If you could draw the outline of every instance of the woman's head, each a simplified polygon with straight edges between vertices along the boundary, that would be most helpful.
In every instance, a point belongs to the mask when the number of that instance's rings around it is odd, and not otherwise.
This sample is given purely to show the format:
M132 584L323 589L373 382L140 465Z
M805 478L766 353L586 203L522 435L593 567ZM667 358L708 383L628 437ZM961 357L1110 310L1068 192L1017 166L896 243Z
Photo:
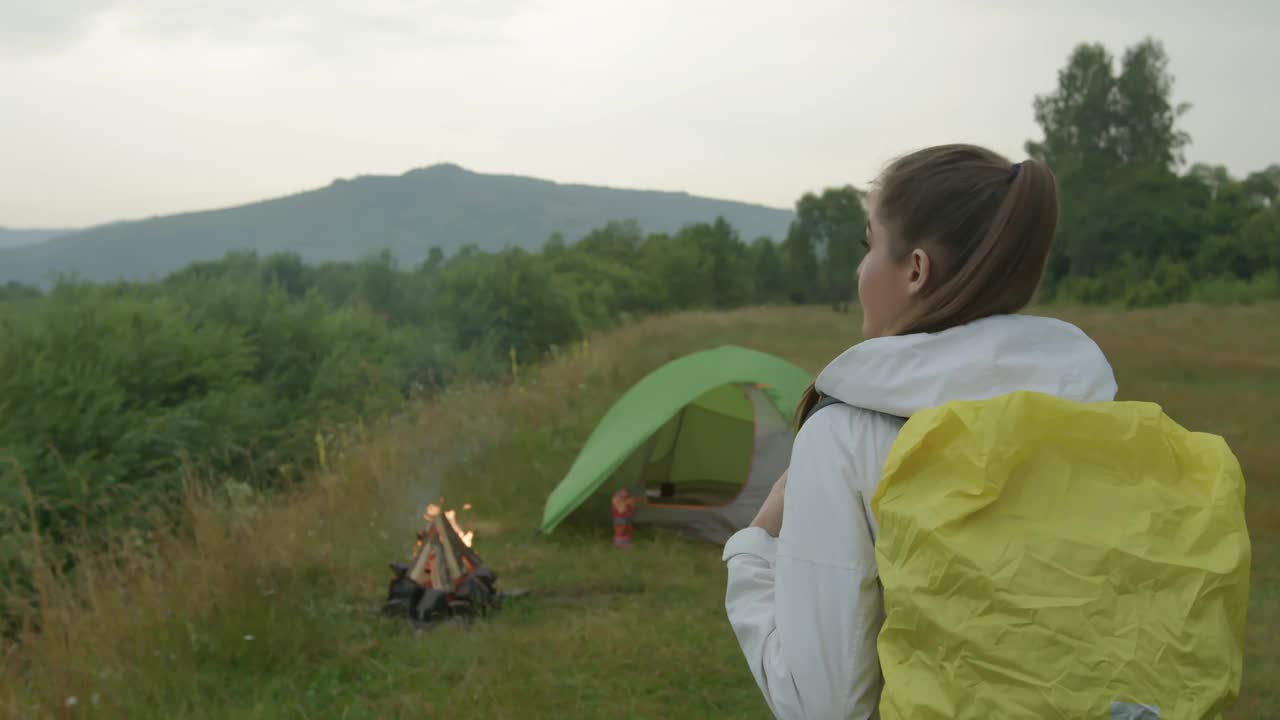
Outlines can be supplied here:
M997 153L974 145L955 144L929 147L898 158L875 182L868 197L867 252L858 269L858 294L863 313L863 335L869 337L939 331L989 316L1017 312L1030 302L1043 275L1058 221L1057 182L1048 167L1033 159L1014 164ZM819 398L812 385L795 411L800 423Z
M1039 161L1027 160L1016 165L993 151L970 145L944 145L927 148L899 158L877 179L868 198L867 253L858 270L858 291L864 315L864 333L867 337L937 331L991 315L1016 312L1029 304L1041 279L1056 228L1058 213L1057 184L1051 171Z

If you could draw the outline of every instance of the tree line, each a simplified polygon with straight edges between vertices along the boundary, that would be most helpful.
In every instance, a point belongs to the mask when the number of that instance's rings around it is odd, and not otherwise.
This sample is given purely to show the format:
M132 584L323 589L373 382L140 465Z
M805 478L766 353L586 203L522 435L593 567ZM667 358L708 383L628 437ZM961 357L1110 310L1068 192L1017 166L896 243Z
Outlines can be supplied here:
M65 281L46 292L16 284L0 286L0 565L20 567L33 519L50 539L137 522L136 510L177 493L191 467L210 477L235 477L271 487L297 477L315 455L315 438L463 380L499 378L510 371L511 356L528 362L633 316L695 308L730 308L756 304L826 304L845 311L853 297L866 210L864 190L850 185L804 194L796 203L796 218L784 238L743 238L724 220L689 225L674 233L647 233L632 221L611 222L573 243L552 236L538 252L463 250L449 257L436 249L419 265L403 268L388 251L358 262L309 264L296 254L237 254L189 266L157 282L100 284ZM1027 144L1027 153L1047 161L1061 180L1062 221L1041 299L1048 301L1150 305L1184 301L1247 302L1280 296L1280 166L1272 164L1239 179L1220 167L1182 165L1188 137L1177 125L1187 106L1174 102L1167 58L1158 42L1148 39L1126 50L1119 64L1099 45L1081 45L1071 54L1054 91L1034 99L1033 109L1044 138Z
M777 244L765 239L745 243L726 221L690 224L674 234L644 233L634 222L611 222L571 244L553 236L538 253L515 249L489 254L469 247L450 257L437 250L416 266L404 267L387 251L358 262L309 264L296 254L235 253L216 261L195 263L156 282L57 283L46 293L11 283L0 302L0 565L20 579L33 518L51 548L76 535L153 522L139 513L176 498L192 475L217 482L225 478L273 489L303 476L317 458L317 437L331 437L365 418L388 417L410 399L428 397L458 382L496 380L510 375L512 362L529 363L630 317L690 308L726 308L788 301Z
M1059 74L1057 90L1034 99L1033 108L1044 139L1027 143L1026 152L1049 163L1060 180L1062 213L1059 234L1046 277L1047 298L1086 302L1119 302L1129 305L1154 305L1186 301L1245 302L1280 296L1280 164L1271 163L1237 179L1222 166L1196 164L1182 172L1184 153L1192 138L1177 123L1191 106L1172 97L1174 81L1162 43L1149 38L1125 50L1119 65L1102 44L1078 45Z

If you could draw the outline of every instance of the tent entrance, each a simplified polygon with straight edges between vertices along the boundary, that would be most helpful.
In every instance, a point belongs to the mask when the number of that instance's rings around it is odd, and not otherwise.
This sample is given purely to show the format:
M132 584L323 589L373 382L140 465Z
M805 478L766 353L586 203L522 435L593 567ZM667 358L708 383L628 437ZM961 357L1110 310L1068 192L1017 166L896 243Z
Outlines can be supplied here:
M638 480L647 501L651 506L704 507L726 506L739 496L750 475L756 427L753 404L741 386L730 384L712 389L685 406L638 450Z

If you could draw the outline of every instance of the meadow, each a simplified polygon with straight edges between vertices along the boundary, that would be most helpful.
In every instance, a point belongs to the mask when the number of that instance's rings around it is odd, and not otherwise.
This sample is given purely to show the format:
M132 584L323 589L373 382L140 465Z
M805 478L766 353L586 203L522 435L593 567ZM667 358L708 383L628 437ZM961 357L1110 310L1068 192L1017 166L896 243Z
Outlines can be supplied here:
M644 319L562 349L545 365L516 367L500 382L460 383L392 420L360 427L345 443L326 448L315 477L265 498L241 486L190 481L179 526L86 551L73 578L36 563L37 602L0 664L0 706L9 717L244 718L768 718L723 613L724 570L718 548L638 528L636 546L624 553L611 547L607 514L575 516L548 538L534 532L545 499L602 413L624 389L661 363L693 350L731 342L778 354L813 372L857 339L858 317L816 308L752 308L723 312L688 312ZM1280 304L1226 308L1186 305L1147 310L1054 306L1035 310L1075 322L1099 342L1116 369L1123 399L1155 401L1185 427L1224 435L1245 469L1253 560L1244 686L1231 718L1280 718L1280 660L1273 646L1280 629L1280 405ZM386 563L406 558L425 502L441 497L448 508L471 504L459 522L476 533L475 548L508 588L529 588L530 594L482 622L423 631L375 615L390 576Z

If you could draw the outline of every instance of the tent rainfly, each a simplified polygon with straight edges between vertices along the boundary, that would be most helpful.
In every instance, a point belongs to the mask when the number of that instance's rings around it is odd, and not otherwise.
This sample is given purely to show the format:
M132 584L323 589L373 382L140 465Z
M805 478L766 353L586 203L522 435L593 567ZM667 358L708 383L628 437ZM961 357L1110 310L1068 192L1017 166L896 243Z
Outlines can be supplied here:
M662 526L704 540L722 544L733 532L747 526L773 485L789 463L794 433L789 417L811 379L808 373L788 362L766 353L730 345L690 354L663 365L635 384L614 403L588 438L570 469L545 502L541 531L548 534L596 492L626 488L637 500L633 521L638 525Z

